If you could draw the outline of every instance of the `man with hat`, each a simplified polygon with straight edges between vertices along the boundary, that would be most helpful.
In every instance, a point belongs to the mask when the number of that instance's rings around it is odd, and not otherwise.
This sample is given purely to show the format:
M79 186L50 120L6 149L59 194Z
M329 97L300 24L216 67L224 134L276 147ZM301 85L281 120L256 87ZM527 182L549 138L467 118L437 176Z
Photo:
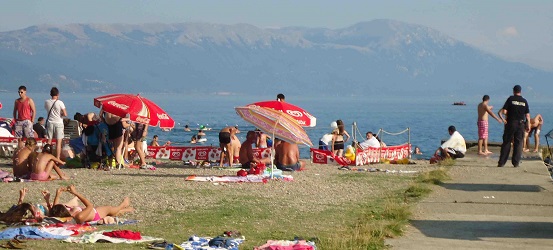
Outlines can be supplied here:
M530 115L529 106L527 100L521 96L521 86L516 84L513 88L513 95L508 98L501 110L498 111L498 115L504 124L503 142L502 143L500 155L498 163L498 167L503 167L507 161L511 148L511 143L513 140L513 146L512 163L514 167L519 167L523 145L524 132L530 132ZM507 117L504 117L505 113Z

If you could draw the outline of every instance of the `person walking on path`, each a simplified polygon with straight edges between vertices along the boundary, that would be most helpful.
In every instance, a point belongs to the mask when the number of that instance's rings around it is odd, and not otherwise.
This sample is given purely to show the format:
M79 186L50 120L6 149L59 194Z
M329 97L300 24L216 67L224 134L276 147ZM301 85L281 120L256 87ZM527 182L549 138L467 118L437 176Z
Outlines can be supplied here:
M478 155L488 155L493 153L488 150L488 114L490 115L500 123L502 122L492 111L493 106L488 105L490 97L488 95L484 95L481 102L478 106L477 111L478 109L478 118L477 122L478 130Z
M46 100L44 106L47 113L47 117L46 136L48 140L48 144L52 144L52 139L56 138L56 152L55 154L56 158L60 159L61 152L64 135L64 128L63 117L67 116L66 108L63 102L59 98L59 91L56 87L52 87L50 93L51 99Z
M15 135L18 139L18 147L23 147L22 139L23 137L28 138L34 137L33 123L35 119L36 113L35 105L33 99L32 99L26 95L26 91L27 91L25 86L20 86L18 89L19 98L15 100L13 112L13 116L15 121Z
M507 99L502 109L498 111L498 115L505 124L504 127L503 140L499 159L498 163L498 167L503 167L507 161L511 148L511 141L513 141L513 146L512 163L514 167L519 167L522 151L524 135L525 129L528 133L530 130L530 112L527 100L521 96L521 86L516 84L513 88L513 95ZM503 114L506 114L506 119L504 118Z

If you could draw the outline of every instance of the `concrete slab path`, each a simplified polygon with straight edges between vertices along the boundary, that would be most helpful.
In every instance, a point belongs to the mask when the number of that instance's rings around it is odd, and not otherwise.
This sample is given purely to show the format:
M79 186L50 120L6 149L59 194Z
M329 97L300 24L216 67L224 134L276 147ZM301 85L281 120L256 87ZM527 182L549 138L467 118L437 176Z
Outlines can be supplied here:
M385 241L394 249L553 249L553 184L546 166L537 154L525 153L520 167L515 168L508 162L504 168L497 168L498 148L490 148L496 153L490 157L478 156L473 148L464 159L459 159L449 172L451 179L442 184L433 187L433 193L415 206L412 220L403 237Z

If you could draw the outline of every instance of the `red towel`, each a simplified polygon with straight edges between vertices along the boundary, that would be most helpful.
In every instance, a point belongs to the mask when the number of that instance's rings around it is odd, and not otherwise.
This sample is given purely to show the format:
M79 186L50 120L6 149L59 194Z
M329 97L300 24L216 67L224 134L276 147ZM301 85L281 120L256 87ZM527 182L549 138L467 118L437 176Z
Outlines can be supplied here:
M113 230L115 231L108 232L104 232L103 235L116 238L130 239L133 240L139 240L142 238L140 232L135 232L128 230Z

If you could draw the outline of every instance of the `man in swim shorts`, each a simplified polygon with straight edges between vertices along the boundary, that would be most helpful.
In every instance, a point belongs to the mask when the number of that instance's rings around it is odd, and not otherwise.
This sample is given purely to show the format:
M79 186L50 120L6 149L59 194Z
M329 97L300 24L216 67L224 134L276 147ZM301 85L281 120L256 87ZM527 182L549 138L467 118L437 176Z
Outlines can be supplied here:
M498 116L495 115L492 111L493 106L488 105L490 97L487 95L483 95L482 102L478 105L477 109L478 113L478 119L477 123L478 129L478 155L488 155L493 153L488 150L488 114L490 115L500 123L502 123Z
M229 166L232 165L234 152L233 148L231 144L231 138L234 137L236 132L236 128L232 126L230 126L222 129L219 134L219 139L220 147L222 151L220 161L220 167L223 167L223 163L225 158L229 164Z
M276 163L277 168L286 171L302 171L305 167L305 162L300 160L299 154L299 150L297 144L293 144L285 141L280 141L277 145L275 149L276 153L275 155Z
M15 100L13 112L13 116L15 121L15 137L18 138L18 147L23 147L22 138L29 138L34 137L33 123L36 115L36 111L34 102L31 98L26 95L26 86L20 86L18 90L19 98Z

